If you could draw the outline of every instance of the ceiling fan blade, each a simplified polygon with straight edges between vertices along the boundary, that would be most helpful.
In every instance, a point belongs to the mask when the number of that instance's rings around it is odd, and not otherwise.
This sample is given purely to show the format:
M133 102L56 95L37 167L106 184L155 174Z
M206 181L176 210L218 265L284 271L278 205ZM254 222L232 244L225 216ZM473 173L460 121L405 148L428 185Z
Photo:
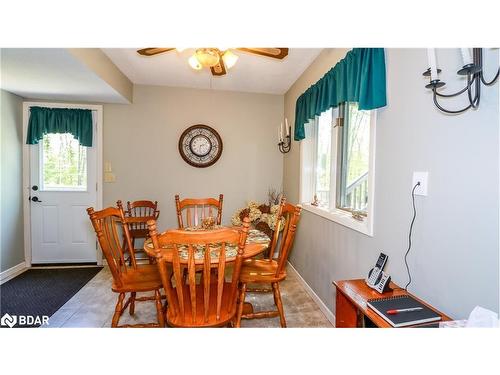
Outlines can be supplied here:
M237 48L237 51L238 50L264 56L278 59L282 59L288 55L289 48Z
M159 54L165 52L172 51L170 50L175 50L175 48L145 48L137 51L140 55L147 56L151 56Z
M213 75L216 76L221 76L226 74L226 68L222 58L220 58L219 63L216 65L210 68Z

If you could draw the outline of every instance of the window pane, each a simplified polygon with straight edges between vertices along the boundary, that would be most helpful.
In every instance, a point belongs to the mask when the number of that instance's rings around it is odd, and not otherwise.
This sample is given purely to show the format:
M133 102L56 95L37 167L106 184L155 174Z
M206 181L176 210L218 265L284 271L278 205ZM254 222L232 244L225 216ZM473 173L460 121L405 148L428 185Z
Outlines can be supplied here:
M42 156L40 159L42 163L41 167L42 173L42 190L87 190L87 151L86 147L80 146L79 142L69 133L63 134L46 134L43 139Z
M357 108L357 103L350 103L346 108L346 112L344 126L342 130L341 144L340 173L341 178L340 185L340 196L339 207L366 212L368 200L368 179L369 163L370 111L359 111Z
M318 121L318 133L316 169L316 184L315 182L316 189L315 193L319 201L319 205L323 207L329 207L330 187L331 155L332 115L332 110L330 109L319 116Z

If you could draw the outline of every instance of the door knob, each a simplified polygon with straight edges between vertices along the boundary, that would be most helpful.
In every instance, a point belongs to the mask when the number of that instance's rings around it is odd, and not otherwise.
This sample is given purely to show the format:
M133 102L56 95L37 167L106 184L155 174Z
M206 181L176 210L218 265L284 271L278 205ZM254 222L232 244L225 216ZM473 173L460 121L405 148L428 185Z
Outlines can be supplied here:
M35 196L30 199L34 202L43 202L36 196Z
M33 185L32 188L32 190L37 191L38 190L38 186L37 185Z

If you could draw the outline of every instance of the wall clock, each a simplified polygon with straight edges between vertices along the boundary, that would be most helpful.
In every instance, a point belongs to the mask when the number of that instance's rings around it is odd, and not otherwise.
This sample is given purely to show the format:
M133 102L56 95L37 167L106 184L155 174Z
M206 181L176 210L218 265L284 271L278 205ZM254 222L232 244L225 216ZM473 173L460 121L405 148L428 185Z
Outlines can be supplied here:
M178 146L181 157L189 164L195 167L202 168L213 165L221 157L223 146L222 139L216 130L206 125L198 124L190 127L185 130L180 137Z

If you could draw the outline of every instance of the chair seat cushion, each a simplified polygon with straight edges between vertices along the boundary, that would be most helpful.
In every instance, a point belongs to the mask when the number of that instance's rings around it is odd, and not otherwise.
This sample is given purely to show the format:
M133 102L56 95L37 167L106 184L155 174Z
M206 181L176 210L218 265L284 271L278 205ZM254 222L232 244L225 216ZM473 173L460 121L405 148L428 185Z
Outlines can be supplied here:
M205 322L203 283L196 285L196 302L195 321L193 322L191 303L191 295L189 291L189 285L184 285L183 299L184 301L184 314L180 314L180 308L176 313L170 305L167 311L167 321L170 326L179 327L212 327L226 325L235 316L236 310L236 299L238 291L235 292L233 300L231 297L231 284L227 282L224 283L222 297L220 316L219 320L216 318L217 298L217 283L212 281L210 284L210 290L208 316L208 320ZM176 288L173 288L174 294L178 294Z
M264 283L273 282L277 282L282 280L286 278L286 272L282 271L279 275L275 275L278 268L278 264L276 260L260 259L248 259L243 262L242 269L240 275L240 281L247 283L266 282Z
M114 282L113 281L112 290L116 292L148 291L156 290L162 288L162 284L157 264L147 265L138 265L136 269L129 267L126 273L124 271L121 276L122 284L121 287Z

